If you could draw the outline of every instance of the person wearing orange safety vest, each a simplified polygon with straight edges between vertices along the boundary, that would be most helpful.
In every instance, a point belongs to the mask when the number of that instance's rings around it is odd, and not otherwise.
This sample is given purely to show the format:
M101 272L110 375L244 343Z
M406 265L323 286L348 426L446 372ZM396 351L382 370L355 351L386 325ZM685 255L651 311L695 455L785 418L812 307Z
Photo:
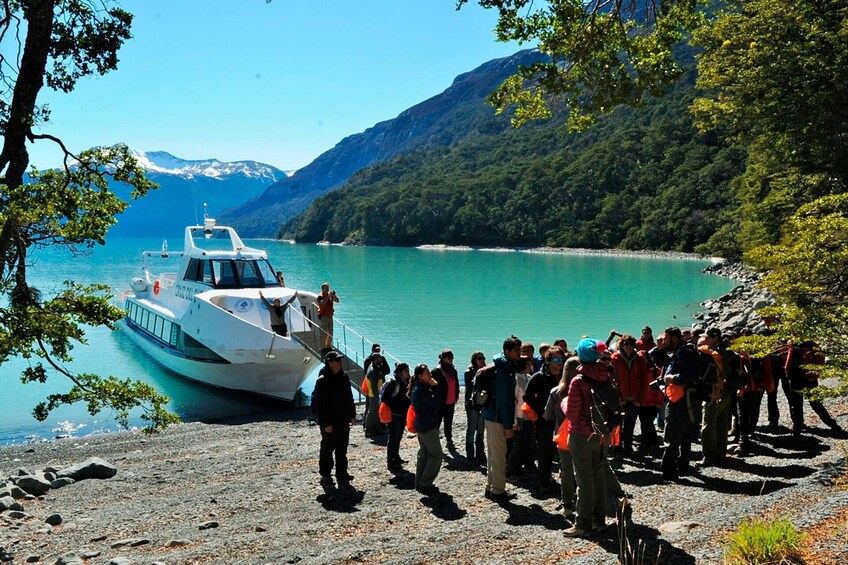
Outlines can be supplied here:
M669 400L664 431L665 448L662 459L661 468L663 479L678 481L680 475L688 473L691 450L691 431L694 420L693 407L698 401L695 394L694 383L699 364L699 354L694 345L684 341L681 330L676 327L668 327L663 334L666 350L670 357L669 363L663 371L663 378L666 388L666 394Z

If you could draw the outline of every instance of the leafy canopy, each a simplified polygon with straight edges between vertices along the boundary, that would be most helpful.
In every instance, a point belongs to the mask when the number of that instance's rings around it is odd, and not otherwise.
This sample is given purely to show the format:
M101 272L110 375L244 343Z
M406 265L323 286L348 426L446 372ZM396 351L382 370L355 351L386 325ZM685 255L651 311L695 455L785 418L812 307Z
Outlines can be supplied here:
M703 19L696 0L563 0L540 2L529 0L479 0L480 6L497 10L499 17L495 31L498 41L536 42L540 51L550 56L551 60L524 67L503 82L488 98L500 113L514 106L513 125L518 126L530 120L553 117L549 104L549 96L559 97L568 109L568 124L572 130L582 130L592 123L596 114L610 112L619 104L639 105L647 95L658 95L681 76L683 70L674 56L674 46ZM469 0L457 0L458 9Z
M31 252L39 248L62 247L77 255L90 251L95 245L104 243L107 231L127 205L109 190L111 180L130 184L133 197L140 197L156 186L147 180L126 146L102 147L73 154L60 139L42 131L50 117L49 109L38 104L38 94L44 86L69 93L80 79L117 69L119 47L130 37L131 15L108 0L22 0L3 2L0 13L0 130L4 136L0 159L0 366L15 355L31 361L21 378L23 382L44 382L54 374L69 378L72 386L66 393L52 395L35 407L34 416L41 421L54 409L63 404L84 403L92 415L109 408L120 423L127 425L130 411L140 406L151 430L177 420L163 408L168 400L148 385L126 379L74 373L68 368L74 343L85 343L84 326L109 326L122 317L122 311L111 305L107 287L100 285L84 286L67 280L56 296L46 296L31 284L29 273ZM56 143L65 154L64 169L40 172L29 164L28 143Z

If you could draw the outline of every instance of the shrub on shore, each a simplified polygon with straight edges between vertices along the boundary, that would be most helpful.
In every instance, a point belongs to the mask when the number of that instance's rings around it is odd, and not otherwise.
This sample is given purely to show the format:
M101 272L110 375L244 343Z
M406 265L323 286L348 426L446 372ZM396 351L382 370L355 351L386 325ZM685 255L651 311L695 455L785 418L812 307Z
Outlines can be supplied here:
M727 539L724 561L727 565L736 565L805 564L802 548L803 534L797 531L792 523L787 518L779 518L772 520L746 518L739 527L737 531L730 534Z

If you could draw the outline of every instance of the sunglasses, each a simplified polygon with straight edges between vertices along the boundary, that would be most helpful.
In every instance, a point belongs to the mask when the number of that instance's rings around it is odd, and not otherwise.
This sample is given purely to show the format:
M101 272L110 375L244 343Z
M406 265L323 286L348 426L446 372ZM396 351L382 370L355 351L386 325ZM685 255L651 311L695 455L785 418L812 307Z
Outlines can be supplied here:
M475 360L480 360L485 361L486 359L485 357L481 356L477 357L476 356Z
M566 360L564 358L558 357L554 357L549 360L549 362L558 363L562 363Z

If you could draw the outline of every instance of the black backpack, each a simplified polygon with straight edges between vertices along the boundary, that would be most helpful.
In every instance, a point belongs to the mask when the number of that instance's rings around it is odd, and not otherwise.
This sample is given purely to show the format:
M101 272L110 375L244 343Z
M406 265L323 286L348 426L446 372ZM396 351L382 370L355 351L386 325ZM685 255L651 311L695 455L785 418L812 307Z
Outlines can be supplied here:
M492 403L494 396L494 380L496 369L494 363L478 369L473 378L472 385L471 404L474 409L481 410Z
M590 385L591 393L591 407L590 411L592 427L597 434L605 435L609 433L622 423L623 417L621 400L619 390L611 378L604 381L596 381L581 373L580 377Z

